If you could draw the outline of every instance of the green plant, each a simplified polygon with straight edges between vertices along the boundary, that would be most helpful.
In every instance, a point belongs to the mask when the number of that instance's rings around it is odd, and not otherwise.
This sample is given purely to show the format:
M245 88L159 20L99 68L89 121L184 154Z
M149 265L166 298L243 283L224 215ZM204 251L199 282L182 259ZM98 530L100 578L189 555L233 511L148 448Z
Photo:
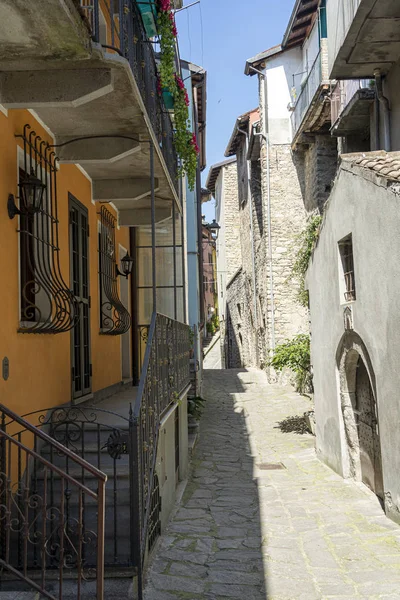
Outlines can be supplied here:
M174 17L170 0L158 0L158 16L157 23L160 46L160 56L158 90L160 96L165 89L172 95L174 103L174 116L175 124L174 145L181 162L178 173L179 176L187 175L189 189L193 190L195 185L197 168L197 157L199 150L195 134L190 131L191 126L189 116L189 98L183 81L177 74L175 68L175 40L177 33Z
M310 336L305 334L299 334L276 347L273 358L269 361L269 365L273 367L276 371L280 372L285 368L289 368L295 373L296 379L296 388L300 393L304 393L308 391L312 391L312 379L310 369Z
M169 2L160 3L158 15L157 24L160 46L160 60L159 67L161 87L172 91L175 86L175 44L176 30L171 10L171 6Z
M208 333L213 334L214 334L216 330L213 322L212 320L208 322L207 322L206 326L207 330Z
M218 330L219 328L219 318L217 314L215 313L214 313L211 318L211 322L213 323L215 330Z
M198 397L188 398L188 415L192 416L195 420L199 420L204 409L205 400L201 397L197 396Z
M292 268L291 277L297 279L299 284L298 297L299 303L303 306L308 306L308 292L305 288L305 277L314 246L318 238L322 219L321 215L318 215L311 218L306 227L296 239L296 246L297 257Z

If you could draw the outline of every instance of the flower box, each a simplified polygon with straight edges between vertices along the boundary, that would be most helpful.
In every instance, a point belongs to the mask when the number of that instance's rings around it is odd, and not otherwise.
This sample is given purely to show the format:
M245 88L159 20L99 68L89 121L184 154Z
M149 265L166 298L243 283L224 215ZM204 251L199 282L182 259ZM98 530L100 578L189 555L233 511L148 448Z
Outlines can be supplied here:
M148 37L150 38L157 35L157 13L155 4L153 0L138 0L137 4L142 17L144 27Z

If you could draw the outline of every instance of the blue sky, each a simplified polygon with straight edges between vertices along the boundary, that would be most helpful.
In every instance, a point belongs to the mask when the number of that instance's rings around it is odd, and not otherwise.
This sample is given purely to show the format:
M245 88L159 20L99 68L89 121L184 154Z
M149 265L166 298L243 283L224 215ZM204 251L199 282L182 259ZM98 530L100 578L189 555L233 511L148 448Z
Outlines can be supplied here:
M294 0L213 0L201 0L201 5L194 6L177 14L176 19L179 35L180 53L182 58L202 66L207 70L207 167L202 175L204 184L210 166L224 159L224 153L238 115L256 107L258 103L257 78L244 76L245 60L264 50L281 42L294 4ZM213 201L203 205L207 220L212 220L214 216ZM184 0L184 4L190 4L192 0Z

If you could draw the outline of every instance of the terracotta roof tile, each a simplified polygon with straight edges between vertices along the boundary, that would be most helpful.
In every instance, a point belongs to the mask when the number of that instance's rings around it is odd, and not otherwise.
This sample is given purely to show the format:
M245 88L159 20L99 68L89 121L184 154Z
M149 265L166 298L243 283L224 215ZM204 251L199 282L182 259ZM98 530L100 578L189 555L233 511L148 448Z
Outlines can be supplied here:
M400 181L400 152L398 151L388 153L384 151L377 151L375 152L359 153L345 154L341 155L341 162L351 166L349 167L356 166L366 170L371 171L377 175L395 181Z

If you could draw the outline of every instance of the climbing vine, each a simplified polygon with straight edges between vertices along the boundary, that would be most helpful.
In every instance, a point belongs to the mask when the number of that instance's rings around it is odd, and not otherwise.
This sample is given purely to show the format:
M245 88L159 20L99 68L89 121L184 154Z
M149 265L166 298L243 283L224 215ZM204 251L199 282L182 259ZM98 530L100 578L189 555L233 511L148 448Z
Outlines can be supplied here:
M311 218L306 227L297 238L298 247L296 246L297 257L292 268L291 277L297 280L299 285L298 292L298 300L301 305L307 307L308 305L308 292L305 288L305 277L314 246L318 238L322 217L318 215Z
M175 68L175 39L177 35L177 30L170 0L158 0L158 31L160 42L160 54L158 91L160 95L165 91L171 93L174 103L175 131L174 140L175 148L181 162L179 176L187 175L190 190L194 190L197 166L197 157L199 150L195 134L190 131L189 106L189 98L183 81L177 74Z
M285 368L289 368L295 373L296 381L296 388L300 393L304 393L308 391L312 391L312 380L310 368L310 337L306 334L300 334L289 340L279 345L275 349L274 355L269 364L277 371L280 372Z

